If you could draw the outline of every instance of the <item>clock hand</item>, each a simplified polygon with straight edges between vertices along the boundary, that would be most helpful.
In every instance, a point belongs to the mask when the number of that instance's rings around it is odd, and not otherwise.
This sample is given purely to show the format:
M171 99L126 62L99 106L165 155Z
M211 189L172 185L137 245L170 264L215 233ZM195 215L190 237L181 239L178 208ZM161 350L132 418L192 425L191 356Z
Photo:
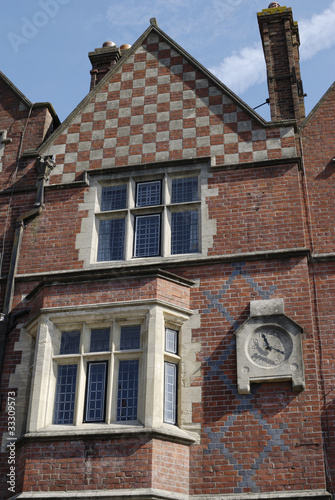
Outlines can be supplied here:
M270 348L276 351L281 354L285 355L285 352L281 350L274 347Z
M262 333L261 335L263 339L266 346L267 351L268 350L272 350L272 348L269 343L265 335L265 334Z

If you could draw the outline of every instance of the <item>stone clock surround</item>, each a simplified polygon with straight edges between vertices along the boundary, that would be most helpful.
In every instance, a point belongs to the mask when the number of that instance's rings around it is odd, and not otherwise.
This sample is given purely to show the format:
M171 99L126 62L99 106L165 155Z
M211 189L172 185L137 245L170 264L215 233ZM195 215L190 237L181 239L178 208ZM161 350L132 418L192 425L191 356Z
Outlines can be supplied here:
M305 389L305 384L301 336L302 328L284 314L284 299L272 299L270 300L255 300L250 303L250 317L235 333L237 340L236 348L237 364L238 392L242 394L250 394L250 383L269 382L292 380L293 391L300 391ZM252 346L256 346L256 357L252 355ZM260 346L259 342L263 342L265 346ZM259 352L257 358L257 345Z

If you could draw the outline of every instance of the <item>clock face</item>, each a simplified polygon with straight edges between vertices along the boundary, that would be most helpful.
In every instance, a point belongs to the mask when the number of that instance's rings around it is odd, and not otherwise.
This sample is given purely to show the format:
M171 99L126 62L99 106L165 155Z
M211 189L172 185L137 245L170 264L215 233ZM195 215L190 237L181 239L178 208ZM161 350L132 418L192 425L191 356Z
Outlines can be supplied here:
M250 334L247 343L247 352L249 357L253 363L263 368L274 368L283 364L291 355L293 348L293 343L289 334L279 327L272 325L266 325L258 328Z

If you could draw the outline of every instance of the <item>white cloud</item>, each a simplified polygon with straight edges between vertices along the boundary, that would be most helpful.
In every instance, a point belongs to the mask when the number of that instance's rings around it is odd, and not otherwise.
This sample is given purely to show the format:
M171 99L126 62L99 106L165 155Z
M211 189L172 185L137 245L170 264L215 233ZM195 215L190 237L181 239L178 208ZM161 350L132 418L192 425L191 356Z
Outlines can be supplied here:
M245 47L229 56L225 57L222 63L215 67L211 68L211 72L217 76L220 80L235 92L239 94L243 93L252 86L266 81L266 71L263 51L260 43L250 47ZM310 19L299 21L299 30L301 42L300 53L302 60L310 59L322 50L330 48L335 45L335 0L321 13L313 15Z
M210 71L221 80L221 81L235 92L239 94L244 92L253 85L264 82L266 78L266 71L263 52L261 44L256 44L252 47L246 47L235 53L225 58L222 63L218 66L211 68Z
M333 0L328 8L327 8L320 14L313 15L310 20L303 20L299 21L299 28L301 43L300 50L301 58L304 60L312 58L317 53L322 50L331 48L335 43L335 0Z

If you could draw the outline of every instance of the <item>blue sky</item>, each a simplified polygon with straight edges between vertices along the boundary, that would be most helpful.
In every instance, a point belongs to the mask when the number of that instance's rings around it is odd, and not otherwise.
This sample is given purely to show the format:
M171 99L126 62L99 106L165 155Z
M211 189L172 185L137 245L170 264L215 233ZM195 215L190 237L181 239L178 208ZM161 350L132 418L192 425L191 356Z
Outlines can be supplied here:
M149 25L150 17L157 17L158 26L201 63L209 69L248 104L253 107L263 103L268 95L256 13L268 7L269 0L143 0L117 1L113 0L14 0L4 3L0 20L1 71L33 102L47 101L52 103L61 120L65 118L88 92L90 79L90 63L87 54L109 39L119 45L126 43L133 44ZM301 43L301 65L304 90L308 95L305 102L307 113L313 108L335 79L335 0L292 0L288 3L278 2L292 8L294 17L299 24ZM269 107L265 105L257 111L269 120Z

